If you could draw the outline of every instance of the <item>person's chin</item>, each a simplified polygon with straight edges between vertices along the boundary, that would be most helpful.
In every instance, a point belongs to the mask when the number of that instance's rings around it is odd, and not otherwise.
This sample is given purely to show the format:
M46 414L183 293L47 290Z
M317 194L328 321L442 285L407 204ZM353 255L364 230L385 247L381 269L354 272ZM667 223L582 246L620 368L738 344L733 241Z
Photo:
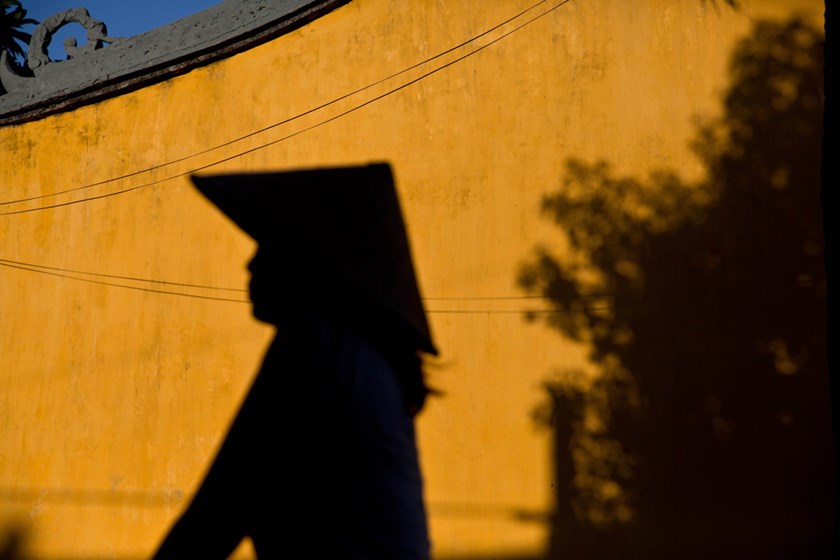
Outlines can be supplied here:
M252 303L252 315L258 320L262 322L273 324L277 324L276 314L270 312L262 306Z

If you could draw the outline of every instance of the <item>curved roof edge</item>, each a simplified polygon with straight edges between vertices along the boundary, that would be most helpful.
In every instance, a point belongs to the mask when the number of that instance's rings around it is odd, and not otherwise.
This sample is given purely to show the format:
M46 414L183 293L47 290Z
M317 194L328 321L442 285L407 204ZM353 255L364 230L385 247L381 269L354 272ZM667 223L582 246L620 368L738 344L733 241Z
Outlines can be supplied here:
M4 54L0 69L0 126L23 123L105 99L165 80L193 69L251 48L297 28L352 0L226 0L196 14L136 36L127 38L106 37L103 23L90 18L85 9L69 10L46 19L33 34L33 45L30 49L28 64L33 70L25 73L11 65ZM68 51L79 55L64 61L50 62L41 51L48 45L51 33L66 23L81 23L87 30L87 45L79 48L65 45ZM36 37L41 41L47 35L43 45L34 45ZM110 46L100 48L104 42Z

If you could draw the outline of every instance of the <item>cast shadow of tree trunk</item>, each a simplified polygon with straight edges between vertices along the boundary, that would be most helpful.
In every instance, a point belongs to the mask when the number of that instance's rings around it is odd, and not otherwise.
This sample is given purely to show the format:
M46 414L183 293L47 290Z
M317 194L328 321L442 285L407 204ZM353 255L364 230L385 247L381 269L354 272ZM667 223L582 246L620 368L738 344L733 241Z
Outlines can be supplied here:
M547 298L560 312L532 317L570 338L587 342L602 374L588 387L562 383L547 386L555 413L547 415L559 435L557 488L567 492L559 497L549 556L553 558L830 558L833 525L834 463L827 356L826 278L820 192L823 74L823 39L821 31L796 18L787 22L759 21L731 55L731 85L720 118L699 123L693 147L708 172L701 182L685 182L674 171L656 171L646 178L616 177L608 163L568 160L560 189L544 198L542 212L562 230L570 248L561 255L541 246L519 270L519 284L526 292Z

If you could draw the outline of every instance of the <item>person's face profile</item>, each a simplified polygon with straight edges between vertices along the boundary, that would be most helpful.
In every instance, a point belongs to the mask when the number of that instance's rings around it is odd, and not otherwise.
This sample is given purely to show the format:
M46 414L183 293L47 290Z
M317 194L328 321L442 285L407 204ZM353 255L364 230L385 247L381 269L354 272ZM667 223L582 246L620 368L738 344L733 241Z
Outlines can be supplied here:
M271 259L264 249L258 247L256 252L246 267L250 273L249 288L249 295L252 305L252 312L255 318L265 322L276 323L276 307L272 302L277 294L272 295L271 288L277 289L276 283L269 281L276 263L270 263Z

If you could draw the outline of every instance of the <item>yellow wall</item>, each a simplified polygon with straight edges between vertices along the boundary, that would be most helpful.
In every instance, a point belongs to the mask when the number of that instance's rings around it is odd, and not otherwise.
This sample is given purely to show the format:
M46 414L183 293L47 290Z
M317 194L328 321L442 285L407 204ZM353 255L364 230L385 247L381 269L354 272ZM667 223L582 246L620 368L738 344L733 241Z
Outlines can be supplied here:
M692 116L717 112L729 50L759 16L784 16L800 8L820 27L823 6L815 0L744 0L741 12L700 0L628 2L572 0L506 37L501 35L559 2L551 1L468 45L383 82L378 81L478 35L533 5L533 0L388 2L384 0L357 0L298 30L244 53L153 86L63 114L0 129L0 202L40 197L0 207L0 411L0 524L22 523L30 552L46 558L139 558L149 554L194 489L256 369L272 332L250 318L248 304L157 293L171 291L197 296L245 299L245 294L173 283L243 289L253 244L192 189L184 174L230 157L207 171L258 170L388 160L394 166L431 324L443 357L431 370L433 383L447 394L431 402L417 422L434 546L437 557L541 552L549 531L538 515L526 519L516 513L549 514L552 506L548 433L536 429L530 414L543 398L539 384L563 368L585 366L586 349L524 320L519 310L540 306L536 300L480 299L519 296L515 272L537 241L550 241L554 232L538 215L540 196L557 186L565 159L609 157L619 172L642 174L653 167L672 166L689 178L702 170L688 149ZM192 156L323 105L371 83L370 88L244 140ZM183 158L179 163L104 184L52 195ZM443 69L445 65L498 38L498 42ZM34 272L17 262L55 268Z

